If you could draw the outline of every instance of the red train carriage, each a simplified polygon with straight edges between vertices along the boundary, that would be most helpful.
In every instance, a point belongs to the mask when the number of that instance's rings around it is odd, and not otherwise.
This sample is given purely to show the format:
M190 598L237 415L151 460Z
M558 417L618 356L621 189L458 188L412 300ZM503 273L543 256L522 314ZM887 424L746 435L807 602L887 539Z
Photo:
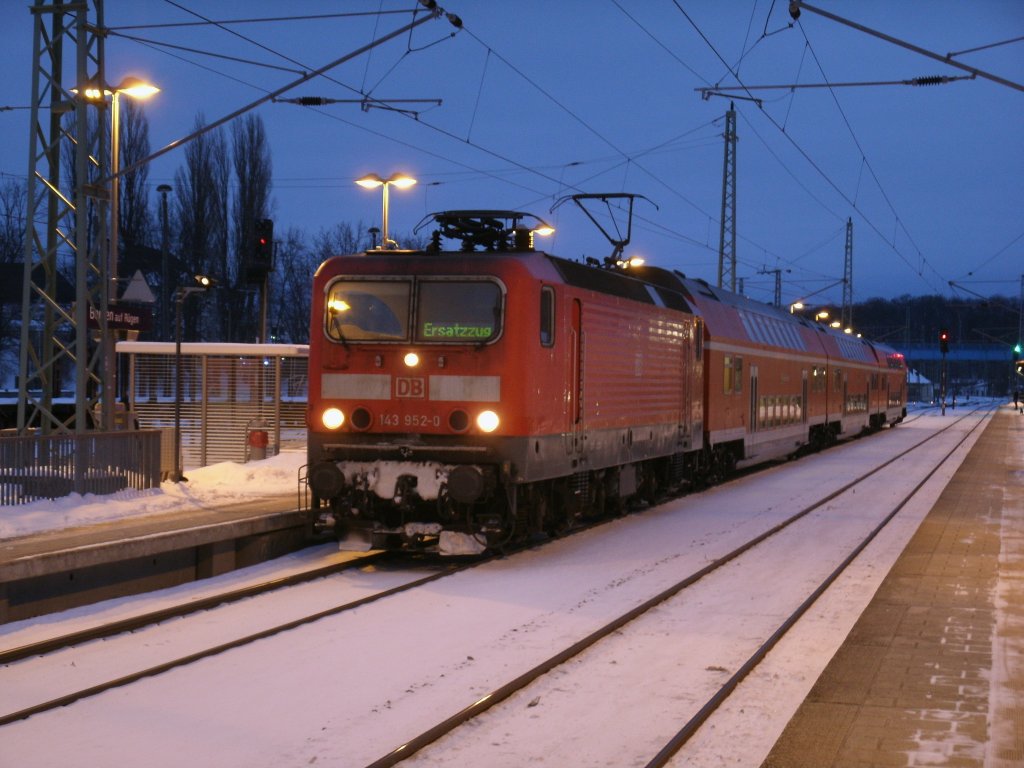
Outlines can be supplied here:
M873 409L876 427L886 424L894 425L902 421L906 416L907 372L904 355L889 347L872 341L871 345L879 362L881 380L875 394Z
M687 457L702 448L700 362L695 319L681 291L534 252L523 214L512 212L454 212L438 215L433 247L423 252L375 251L327 260L315 275L310 346L308 483L320 525L331 525L348 548L401 547L474 554L515 537L568 525L587 510L600 511L684 478ZM462 240L462 251L441 251L441 236Z
M713 481L727 475L737 464L749 464L788 456L803 449L820 447L839 439L902 420L905 382L901 355L892 350L834 330L779 309L674 273L684 295L703 322L705 330L703 419L706 451L698 462Z
M705 431L710 454L712 478L723 476L739 463L751 463L787 456L814 442L823 442L830 415L828 390L823 385L827 376L828 359L818 327L737 294L715 288L702 281L684 279L686 294L705 322Z

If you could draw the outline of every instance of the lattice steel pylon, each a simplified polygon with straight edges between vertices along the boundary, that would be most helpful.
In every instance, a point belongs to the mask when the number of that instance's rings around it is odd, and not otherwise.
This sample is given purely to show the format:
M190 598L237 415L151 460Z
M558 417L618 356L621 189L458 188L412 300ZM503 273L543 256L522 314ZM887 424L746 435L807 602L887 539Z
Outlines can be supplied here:
M102 347L89 337L107 334L108 281L106 257L109 189L90 181L109 177L106 129L107 102L87 98L86 85L104 89L102 0L87 0L70 4L55 0L36 0L30 9L33 16L33 58L22 316L18 388L18 430L38 429L43 433L88 430L88 414L99 396L102 367ZM75 411L72 417L59 418L53 409L63 369L70 364L74 370ZM74 260L75 301L70 307L58 297L58 280L62 251ZM72 158L72 179L61 183L62 156ZM65 66L65 51L74 51L74 62ZM64 118L73 113L73 124Z
M848 218L846 233L843 287L843 293L841 313L841 322L844 329L852 328L853 284L852 280L853 266L853 231L852 218Z
M720 222L720 241L717 285L735 292L736 288L736 146L737 142L736 123L736 113L731 102L730 107L726 113L722 203Z

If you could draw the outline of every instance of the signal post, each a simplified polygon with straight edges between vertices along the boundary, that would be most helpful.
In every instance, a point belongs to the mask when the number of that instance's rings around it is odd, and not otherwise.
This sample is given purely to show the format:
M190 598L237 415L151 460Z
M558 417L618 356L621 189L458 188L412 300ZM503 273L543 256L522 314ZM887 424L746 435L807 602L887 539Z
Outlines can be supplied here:
M947 355L950 335L948 329L942 328L939 333L939 337L941 356L940 383L940 393L941 415L945 416L946 402L947 380Z

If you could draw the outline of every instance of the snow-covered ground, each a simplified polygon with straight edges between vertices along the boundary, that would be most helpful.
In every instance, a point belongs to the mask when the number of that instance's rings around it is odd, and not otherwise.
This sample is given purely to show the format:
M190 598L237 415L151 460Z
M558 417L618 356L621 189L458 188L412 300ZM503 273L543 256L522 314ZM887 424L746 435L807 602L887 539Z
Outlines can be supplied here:
M794 511L864 468L953 420L929 415L899 428L626 518L275 638L0 729L0 765L194 765L198 766L363 765L571 642ZM668 704L637 689L629 706L631 742L650 745L661 738L666 712L735 663L731 643L774 611L772 596L792 580L810 578L797 564L811 559L825 539L819 531L781 543L794 565L747 577L762 596L740 592L724 572L688 595L682 613L660 608L644 620L639 636L623 635L594 655L574 678L572 665L548 676L530 694L482 717L459 736L427 749L413 760L414 765L622 765L621 730L605 725L606 740L581 764L555 751L575 736L576 723L613 717L622 700L612 683L635 680L621 671L632 664L634 645L671 668L673 656L693 666L686 679ZM685 765L757 765L834 652L979 433L927 484L924 497L908 507L813 610L816 621L786 640L742 687L748 689L741 701L726 706L685 757ZM179 503L205 503L209 494L266 493L261 468L277 467L282 476L280 492L294 492L294 467L286 454L263 464L192 471L187 488L167 487L134 500L80 499L33 506L30 515L52 514L54 521L96 519L100 510L79 517L77 510L91 506L132 508L141 502L149 515ZM173 631L186 631L191 620L179 620L162 636L141 633L63 655L64 675L74 677L81 665L100 675L105 665L176 642ZM29 692L52 683L62 670L27 660L0 670L0 690ZM869 524L868 498L844 511L835 502L825 514L843 514L852 527ZM275 619L274 599L244 603L246 622ZM242 622L235 607L232 620L211 613L201 622ZM915 463L932 466L939 446ZM872 492L884 494L891 483L877 482ZM912 461L895 474L911 476Z
M298 468L307 462L305 449L282 451L278 456L243 464L227 462L186 471L188 481L180 483L164 482L158 488L142 491L129 489L110 495L74 494L53 500L42 500L23 505L0 506L0 539L121 519L211 507L216 505L297 493Z

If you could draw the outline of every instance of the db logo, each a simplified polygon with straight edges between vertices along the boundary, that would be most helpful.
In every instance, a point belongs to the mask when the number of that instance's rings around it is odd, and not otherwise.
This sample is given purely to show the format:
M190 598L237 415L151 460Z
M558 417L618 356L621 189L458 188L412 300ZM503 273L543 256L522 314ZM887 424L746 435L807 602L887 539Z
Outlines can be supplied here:
M421 399L425 397L425 379L417 377L395 377L395 397L400 398L414 398Z

